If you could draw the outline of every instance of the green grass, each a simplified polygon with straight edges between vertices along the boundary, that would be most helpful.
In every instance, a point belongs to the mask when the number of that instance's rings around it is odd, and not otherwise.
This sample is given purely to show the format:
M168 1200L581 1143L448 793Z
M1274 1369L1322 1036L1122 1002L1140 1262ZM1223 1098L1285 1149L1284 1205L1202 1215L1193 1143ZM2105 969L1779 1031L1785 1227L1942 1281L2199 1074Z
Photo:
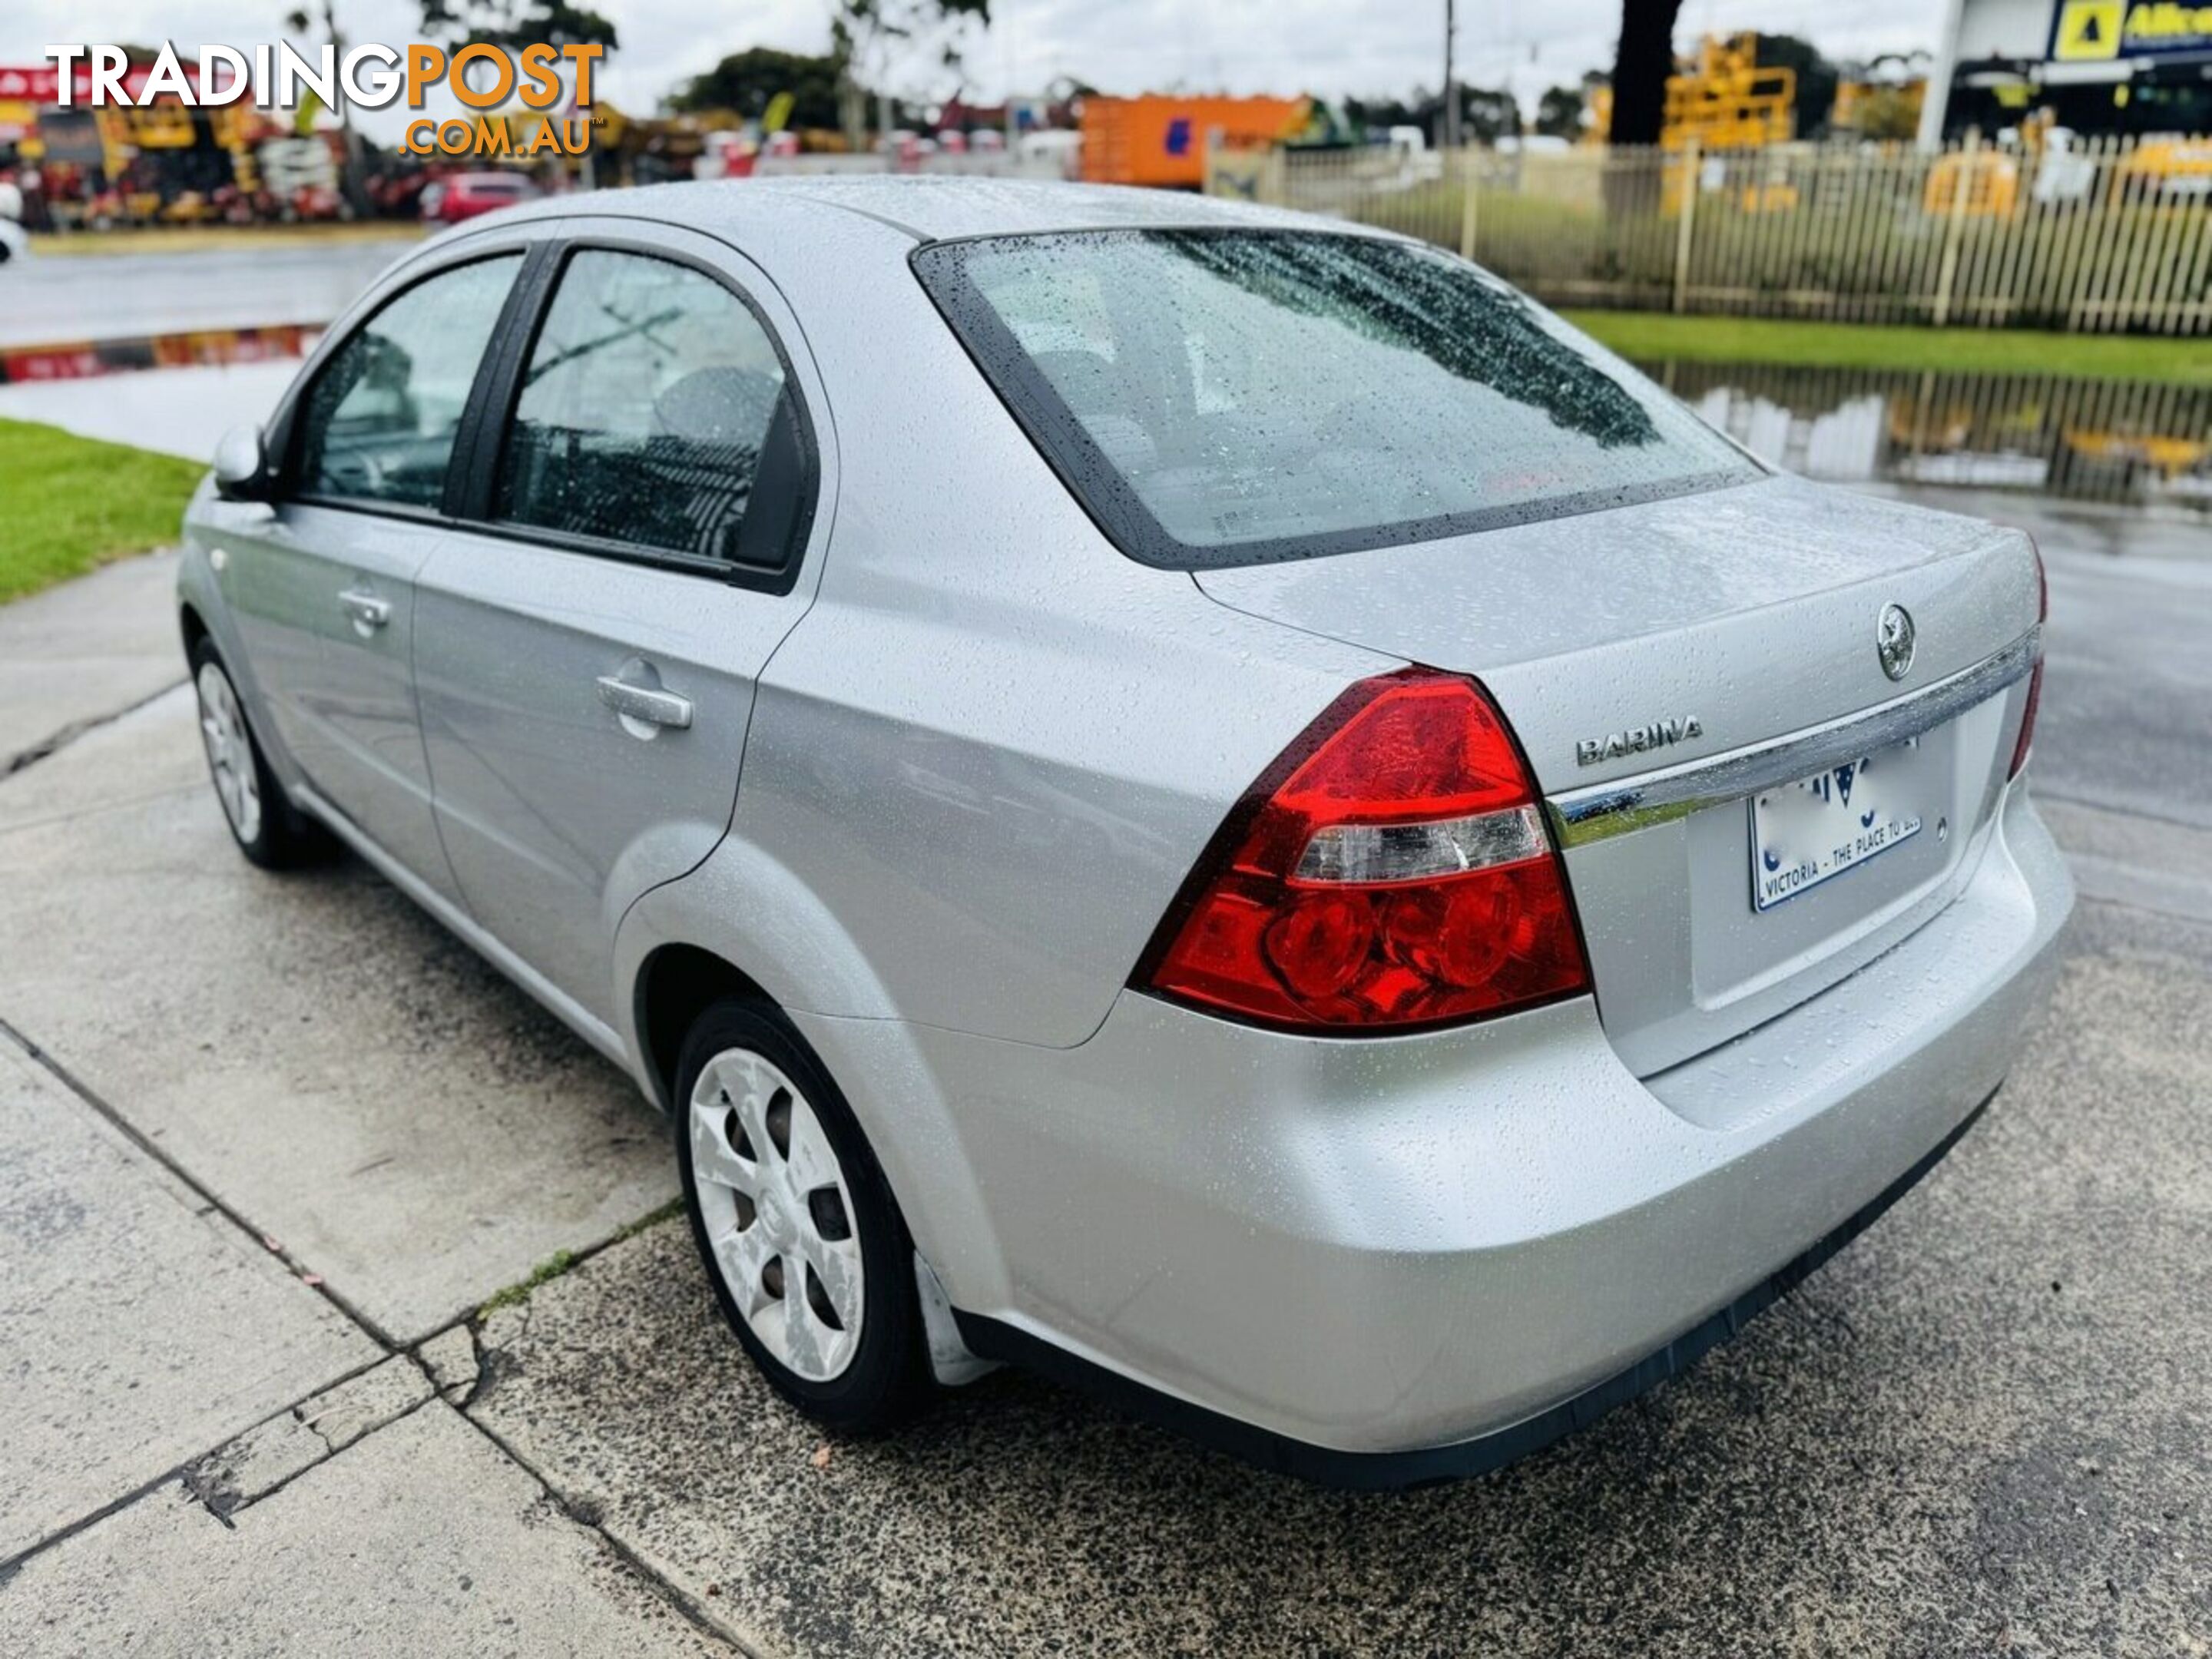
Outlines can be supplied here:
M682 1199L672 1200L625 1226L601 1243L579 1252L562 1249L536 1266L526 1279L497 1291L479 1306L477 1316L481 1320L501 1310L526 1303L535 1290L563 1276L601 1250L627 1240L651 1228L683 1215L684 1207Z
M536 1267L526 1279L498 1291L483 1303L478 1310L479 1317L487 1316L501 1309L526 1303L534 1290L566 1274L578 1262L579 1257L572 1251L562 1249Z
M112 560L175 541L183 510L205 468L184 459L75 436L49 426L0 418L0 602L18 599Z
M2185 386L2212 386L2212 339L2069 334L2031 331L1884 325L1632 312L1571 310L1564 314L1613 349L1639 362L1690 361L1778 366L1918 370L1954 373L2042 374Z

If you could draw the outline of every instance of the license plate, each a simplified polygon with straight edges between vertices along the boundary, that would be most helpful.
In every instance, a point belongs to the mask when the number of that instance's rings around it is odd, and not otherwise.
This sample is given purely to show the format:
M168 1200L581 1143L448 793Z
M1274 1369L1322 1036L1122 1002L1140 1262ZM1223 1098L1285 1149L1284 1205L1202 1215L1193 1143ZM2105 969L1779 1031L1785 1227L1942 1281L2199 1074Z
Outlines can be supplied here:
M1922 830L1922 817L1911 801L1898 798L1906 769L1897 763L1920 741L1916 737L1798 781L1764 792L1750 799L1752 894L1755 911L1765 911L1905 842Z

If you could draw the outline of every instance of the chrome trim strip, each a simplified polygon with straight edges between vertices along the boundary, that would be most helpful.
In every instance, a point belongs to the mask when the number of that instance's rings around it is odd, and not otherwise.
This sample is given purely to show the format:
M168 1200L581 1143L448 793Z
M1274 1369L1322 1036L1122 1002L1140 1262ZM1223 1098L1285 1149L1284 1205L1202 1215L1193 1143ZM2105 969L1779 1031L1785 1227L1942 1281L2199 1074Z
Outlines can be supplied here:
M2025 678L2040 653L2040 626L1984 660L1918 690L1797 733L1638 776L1568 791L1546 798L1547 814L1559 846L1568 848L1674 820L1710 806L1728 804L1762 789L1802 779L1869 751L1930 730Z

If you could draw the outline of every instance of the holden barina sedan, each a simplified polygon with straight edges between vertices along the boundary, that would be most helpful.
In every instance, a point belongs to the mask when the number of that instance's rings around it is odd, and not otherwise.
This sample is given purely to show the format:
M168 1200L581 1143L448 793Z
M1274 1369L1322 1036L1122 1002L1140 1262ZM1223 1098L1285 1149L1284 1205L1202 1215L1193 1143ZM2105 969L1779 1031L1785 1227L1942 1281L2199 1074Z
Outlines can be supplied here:
M686 184L532 205L465 227L406 256L328 333L265 428L230 433L186 520L181 615L216 793L245 856L270 867L349 847L624 1069L668 1115L692 1231L721 1314L775 1389L833 1430L871 1431L1000 1360L1074 1380L1252 1460L1345 1485L1399 1485L1482 1469L1540 1444L1687 1362L1861 1228L1954 1145L1997 1089L2047 981L2072 889L2026 790L2045 611L2038 553L2015 530L1806 484L1740 451L1623 362L1480 268L1395 234L1182 195L888 177Z

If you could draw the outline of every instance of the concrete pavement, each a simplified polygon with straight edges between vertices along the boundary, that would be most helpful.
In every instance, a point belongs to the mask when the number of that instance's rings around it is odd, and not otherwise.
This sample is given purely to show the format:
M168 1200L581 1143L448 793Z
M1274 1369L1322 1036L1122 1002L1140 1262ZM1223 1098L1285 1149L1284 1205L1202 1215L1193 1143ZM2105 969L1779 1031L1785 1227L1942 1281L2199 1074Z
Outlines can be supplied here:
M2060 831L2108 867L2111 896L2086 905L2054 1012L2024 1048L2010 1086L1942 1170L1740 1340L1594 1429L1493 1478L1425 1492L1368 1498L1317 1492L1195 1450L1076 1397L1005 1372L950 1399L929 1419L872 1445L824 1443L772 1398L716 1321L679 1221L629 1233L674 1190L654 1115L625 1081L357 865L275 878L233 853L204 781L186 692L91 723L0 782L0 1651L1289 1652L2160 1654L2212 1650L2212 1455L2203 1378L2212 1370L2212 928L2190 921L2175 872L2203 772L2186 690L2129 695L2129 678L2179 672L2152 651L2107 650L2067 618L2109 604L2097 628L2186 635L2197 592L2045 536L2059 616L2046 703L2116 676L2087 724L2047 716L2038 787L2094 793L2131 706L2182 724L2174 763L2108 802L2054 801ZM77 684L182 680L162 583L152 574L74 586L0 657L36 676L41 639L141 641ZM558 1250L582 1259L489 1315L472 1310ZM2127 752L2172 757L2171 731Z
M230 1517L217 1517L181 1486L166 1488L27 1562L0 1593L0 1649L40 1656L365 1655L487 1654L652 1656L728 1654L728 1644L693 1624L599 1534L572 1520L541 1487L442 1402L431 1402Z
M0 951L0 1018L62 1059L74 1076L312 1267L380 1337L406 1345L449 1324L557 1250L599 1242L675 1196L675 1176L657 1115L625 1077L587 1049L366 867L351 862L271 884L240 859L209 857L225 832L199 754L191 691L181 685L132 715L100 727L21 774L0 795L0 932L27 940L68 940L65 969L43 950Z
M396 900L355 869L267 895L321 954L288 963L238 927L260 901L212 860L189 693L181 688L83 733L0 782L0 1651L26 1655L240 1652L702 1654L732 1650L685 1603L459 1413L478 1380L476 1344L464 1316L558 1249L593 1249L664 1203L674 1181L658 1121L625 1083L462 956L455 981L375 914ZM426 1054L455 1041L503 1079L494 1099ZM63 1005L100 1026L61 1031Z
M0 1369L0 1422L5 1422L7 1480L0 1483L0 1560L13 1557L127 1497L240 1427L281 1410L332 1378L370 1364L382 1352L333 1307L82 1103L14 1042L0 1041L0 1240L5 1240L4 1321L9 1359Z
M171 596L175 582L175 556L164 554L111 564L74 583L0 607L0 778L100 722L183 681L185 672Z

